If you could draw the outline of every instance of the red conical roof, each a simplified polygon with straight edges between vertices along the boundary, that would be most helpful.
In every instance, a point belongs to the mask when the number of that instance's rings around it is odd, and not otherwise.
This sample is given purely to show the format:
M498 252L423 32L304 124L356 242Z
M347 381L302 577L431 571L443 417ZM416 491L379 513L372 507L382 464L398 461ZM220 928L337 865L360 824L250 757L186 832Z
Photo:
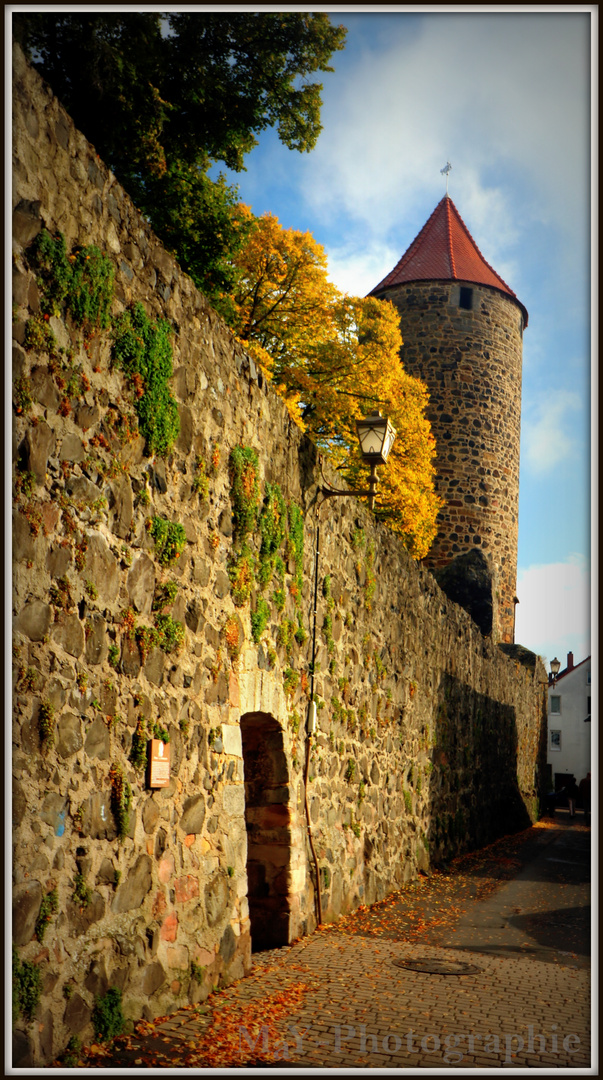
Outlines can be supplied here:
M528 322L528 313L515 294L486 261L479 250L450 197L446 195L440 202L420 232L395 267L368 295L374 295L392 286L421 280L438 281L460 280L491 287L509 296L517 302L523 313L525 327Z

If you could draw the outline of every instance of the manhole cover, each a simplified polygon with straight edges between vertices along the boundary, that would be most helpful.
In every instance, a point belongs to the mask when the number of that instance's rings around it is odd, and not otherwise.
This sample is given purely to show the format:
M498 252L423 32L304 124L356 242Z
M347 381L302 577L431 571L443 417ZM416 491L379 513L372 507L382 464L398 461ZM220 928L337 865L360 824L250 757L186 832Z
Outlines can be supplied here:
M396 966L424 973L446 975L462 975L478 973L484 970L476 965L462 962L447 961L425 958L418 959L396 960L392 961Z

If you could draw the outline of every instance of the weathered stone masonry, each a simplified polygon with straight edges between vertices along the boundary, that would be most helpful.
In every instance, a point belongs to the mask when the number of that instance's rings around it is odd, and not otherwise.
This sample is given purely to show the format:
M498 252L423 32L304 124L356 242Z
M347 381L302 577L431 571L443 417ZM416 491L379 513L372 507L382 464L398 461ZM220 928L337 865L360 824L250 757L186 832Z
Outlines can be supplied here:
M474 295L470 311L459 306L459 291L464 282L417 282L390 287L381 294L399 309L404 341L400 356L407 372L427 383L430 399L427 412L436 442L436 489L445 502L438 518L438 532L424 565L438 571L462 553L477 549L493 560L498 580L498 631L502 642L514 641L514 599L516 587L517 563L523 314L518 303L493 288L466 283Z
M17 49L14 72L14 427L13 939L19 959L40 969L42 993L31 1023L22 1015L15 1025L15 1065L50 1063L74 1035L90 1040L93 1003L112 985L121 989L126 1016L153 1018L245 973L253 945L287 942L315 927L314 873L306 837L303 782L318 472L315 452L232 335L161 246L130 200ZM536 814L544 716L541 665L531 654L524 663L503 654L406 553L396 537L372 521L361 503L347 498L322 510L316 691L319 729L311 754L309 800L326 919L379 899L434 861L528 823ZM112 258L116 271L115 315L136 301L173 324L174 390L182 423L178 442L166 459L144 457L144 438L120 439L118 419L132 414L132 389L112 363L109 330L86 342L67 316L48 320L57 341L84 380L64 409L65 380L46 352L25 347L27 321L39 311L40 292L26 252L41 228L65 234L67 248L95 243ZM270 604L270 617L259 646L252 639L249 602L235 607L228 571L233 525L228 456L239 445L258 452L262 487L278 483L288 504L304 510L303 625L296 639L295 564L284 546L284 590L277 604L273 584L262 595ZM168 612L185 628L180 651L142 650L123 628L124 610L151 626L153 601L167 580L179 585ZM152 791L129 757L141 716L168 730L171 759L170 787ZM160 564L147 520L155 514L185 527L186 549L168 570ZM133 792L127 835L120 841L111 784L111 767L121 769ZM44 898L56 889L59 904L39 942L35 932ZM208 465L207 498L195 483L201 457ZM51 714L55 741L44 745L41 720Z

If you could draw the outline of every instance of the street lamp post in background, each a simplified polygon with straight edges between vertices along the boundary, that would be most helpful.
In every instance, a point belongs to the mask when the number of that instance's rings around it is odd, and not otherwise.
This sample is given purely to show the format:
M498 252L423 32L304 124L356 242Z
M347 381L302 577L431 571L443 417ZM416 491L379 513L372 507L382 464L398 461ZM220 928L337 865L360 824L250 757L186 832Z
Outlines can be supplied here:
M551 680L553 688L556 683L556 678L559 672L560 668L560 661L555 657L550 663L551 673L552 678Z
M343 496L368 497L368 508L373 509L377 481L377 467L386 463L396 435L395 429L388 418L383 416L377 410L355 424L363 458L370 467L369 489L361 490L341 490L333 488L326 480L323 473L324 485L319 489L323 498L316 508L316 514L327 498ZM320 887L320 872L312 835L307 795L311 744L316 724L316 704L314 698L314 679L316 660L316 634L319 556L320 548L320 529L317 515L315 551L315 566L312 659L310 673L310 701L308 709L306 755L304 779L305 805L308 837L315 867L318 911L318 924L322 925L322 903Z

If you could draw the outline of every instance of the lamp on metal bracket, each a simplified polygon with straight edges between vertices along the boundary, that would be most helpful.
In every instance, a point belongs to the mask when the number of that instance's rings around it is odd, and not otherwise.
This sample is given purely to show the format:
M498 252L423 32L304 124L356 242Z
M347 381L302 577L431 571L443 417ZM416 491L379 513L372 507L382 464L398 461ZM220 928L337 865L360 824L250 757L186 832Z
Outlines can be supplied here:
M320 489L324 499L335 496L345 496L368 497L368 504L371 511L374 506L375 491L378 480L376 471L378 466L386 463L397 432L389 419L381 416L380 411L376 410L363 419L356 421L356 428L362 455L365 462L370 465L371 470L368 490L341 490L332 488L325 479L325 485Z
M396 432L388 417L382 417L377 409L362 420L356 421L356 428L364 461L370 466L369 490L339 490L332 487L322 473L322 459L320 459L322 478L325 484L319 490L323 498L316 505L316 519L312 658L310 666L310 702L308 707L306 753L304 777L305 806L308 837L314 863L316 877L315 892L318 911L318 926L323 922L319 864L313 840L308 798L308 787L311 745L316 730L316 705L314 693L314 681L316 666L316 628L317 620L320 541L319 511L326 499L336 496L345 496L368 497L369 507L373 510L377 475L377 466L386 463Z
M550 663L551 674L552 678L552 682L553 688L556 684L556 679L560 669L560 661L555 657Z

